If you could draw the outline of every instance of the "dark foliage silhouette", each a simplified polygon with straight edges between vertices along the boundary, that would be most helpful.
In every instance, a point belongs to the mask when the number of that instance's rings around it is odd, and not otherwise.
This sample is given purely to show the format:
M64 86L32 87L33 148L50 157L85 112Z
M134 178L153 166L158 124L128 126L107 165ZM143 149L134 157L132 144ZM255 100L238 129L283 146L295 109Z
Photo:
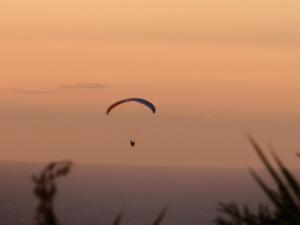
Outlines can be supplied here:
M272 188L263 181L263 180L255 171L251 170L250 173L259 186L263 191L270 201L273 206L269 208L263 204L259 205L257 212L251 212L247 206L239 208L236 203L224 204L220 204L218 210L220 214L215 221L215 224L220 225L300 225L300 188L299 184L292 174L271 148L271 153L278 168L277 170L273 167L257 142L249 135L249 140L260 159L270 175L271 175L272 179L276 185L276 188Z
M120 225L121 223L122 217L123 219L123 214L120 212L116 217L113 223L111 224L114 225Z
M169 209L168 205L167 207L166 207L163 209L162 210L152 224L153 225L157 225L161 224L161 223L164 219Z
M34 175L32 178L35 184L34 191L34 195L38 198L39 202L37 207L35 216L34 225L59 225L58 220L54 212L54 199L57 192L56 179L69 173L72 163L69 161L64 161L60 162L55 162L51 163L43 169L39 175Z

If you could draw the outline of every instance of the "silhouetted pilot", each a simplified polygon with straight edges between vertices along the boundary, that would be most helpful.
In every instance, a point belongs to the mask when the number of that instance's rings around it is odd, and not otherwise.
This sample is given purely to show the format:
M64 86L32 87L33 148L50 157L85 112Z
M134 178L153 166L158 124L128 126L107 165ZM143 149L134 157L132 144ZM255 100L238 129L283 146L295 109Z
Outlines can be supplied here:
M130 142L131 146L134 147L136 143L135 142L135 141L131 139Z

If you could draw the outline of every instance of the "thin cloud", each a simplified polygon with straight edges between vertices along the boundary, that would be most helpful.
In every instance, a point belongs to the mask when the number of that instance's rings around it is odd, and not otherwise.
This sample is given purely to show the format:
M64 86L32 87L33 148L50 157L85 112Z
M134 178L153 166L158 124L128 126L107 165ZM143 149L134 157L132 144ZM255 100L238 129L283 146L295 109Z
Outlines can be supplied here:
M34 94L32 95L37 94L35 95L44 94L50 94L57 93L57 91L51 90L37 90L21 89L17 89L11 88L7 90L11 91L12 93L23 94Z
M47 89L40 88L38 89L32 89L12 88L0 88L1 90L5 90L10 92L12 93L19 94L38 95L49 94L53 94L60 93L65 90L69 90L88 89L102 89L108 87L108 85L100 83L77 83L73 84L68 84L56 87L57 88Z
M60 89L66 90L73 89L100 89L108 87L108 85L99 83L76 83L78 84L74 84L64 85L60 86Z

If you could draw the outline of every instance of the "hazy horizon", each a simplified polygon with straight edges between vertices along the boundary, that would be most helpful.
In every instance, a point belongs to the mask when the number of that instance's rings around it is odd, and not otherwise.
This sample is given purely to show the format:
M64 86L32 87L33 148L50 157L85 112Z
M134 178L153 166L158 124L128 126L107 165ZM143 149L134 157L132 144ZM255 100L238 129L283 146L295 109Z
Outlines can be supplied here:
M208 119L204 117L188 117L156 115L146 114L130 116L117 113L108 117L102 114L70 113L19 111L1 111L2 116L0 120L2 127L0 134L0 140L2 151L1 160L34 161L46 161L68 159L84 163L139 165L182 166L211 167L253 167L262 166L246 137L246 132L251 133L262 145L266 150L271 143L282 159L292 167L299 167L299 161L295 154L298 150L297 146L298 140L296 135L299 131L299 122L293 122L265 120L246 120L234 118L223 118L213 117ZM135 138L137 143L135 148L130 147L129 138Z

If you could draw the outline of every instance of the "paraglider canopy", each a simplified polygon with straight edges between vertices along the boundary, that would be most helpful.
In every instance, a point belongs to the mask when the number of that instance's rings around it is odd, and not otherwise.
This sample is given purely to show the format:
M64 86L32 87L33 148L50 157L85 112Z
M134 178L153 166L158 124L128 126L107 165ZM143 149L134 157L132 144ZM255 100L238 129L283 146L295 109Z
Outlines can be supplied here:
M147 107L154 113L156 113L156 108L154 104L149 101L145 99L139 98L128 98L126 99L125 99L118 101L114 103L107 109L106 113L108 116L110 112L116 107L122 104L129 102L136 102L141 104Z

